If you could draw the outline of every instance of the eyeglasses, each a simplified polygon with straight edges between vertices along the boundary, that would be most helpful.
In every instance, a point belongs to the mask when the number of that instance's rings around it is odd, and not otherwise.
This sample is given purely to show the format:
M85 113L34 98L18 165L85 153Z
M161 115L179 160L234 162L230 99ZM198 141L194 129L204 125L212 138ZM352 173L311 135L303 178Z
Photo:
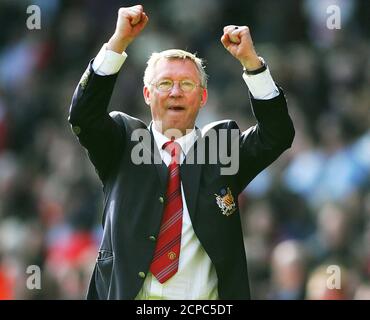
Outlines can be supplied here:
M174 81L170 79L162 79L155 83L150 83L155 86L158 91L163 92L167 92L171 91L176 81ZM196 83L189 79L186 79L178 81L180 87L183 92L189 92L193 91L196 87L201 86L200 84L196 84Z

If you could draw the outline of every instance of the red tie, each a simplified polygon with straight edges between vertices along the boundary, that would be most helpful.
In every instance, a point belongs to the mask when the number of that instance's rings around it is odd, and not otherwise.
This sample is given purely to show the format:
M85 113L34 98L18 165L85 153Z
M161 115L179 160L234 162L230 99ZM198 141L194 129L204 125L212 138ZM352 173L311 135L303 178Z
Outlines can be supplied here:
M151 273L155 276L160 283L164 283L176 273L178 269L180 252L182 224L183 208L181 192L180 175L180 168L179 163L181 148L179 144L173 141L168 141L161 147L171 154L171 161L168 167L169 172L164 211L158 238L152 262L150 268Z

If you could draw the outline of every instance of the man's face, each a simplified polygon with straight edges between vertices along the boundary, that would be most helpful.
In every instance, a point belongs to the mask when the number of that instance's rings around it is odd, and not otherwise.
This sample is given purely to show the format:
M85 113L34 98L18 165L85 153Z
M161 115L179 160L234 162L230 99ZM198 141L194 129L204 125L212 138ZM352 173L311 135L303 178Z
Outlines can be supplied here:
M170 59L162 58L155 64L151 85L144 87L143 92L146 103L150 106L153 120L157 130L164 133L169 129L179 129L184 135L187 129L193 129L199 109L206 103L207 97L207 89L200 87L200 76L195 64L190 59ZM162 82L167 85L168 81L173 83L173 87L168 91L161 91L157 84ZM188 91L181 88L187 89L187 83L197 84L192 90Z

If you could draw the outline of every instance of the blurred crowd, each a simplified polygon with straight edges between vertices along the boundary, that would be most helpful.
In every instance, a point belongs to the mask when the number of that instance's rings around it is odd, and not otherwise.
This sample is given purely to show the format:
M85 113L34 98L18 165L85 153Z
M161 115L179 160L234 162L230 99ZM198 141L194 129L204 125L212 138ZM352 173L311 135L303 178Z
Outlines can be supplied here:
M193 52L206 59L209 82L209 101L200 114L198 125L221 119L235 119L244 131L254 123L240 64L227 53L220 43L223 25L249 25L258 52L267 61L274 79L285 91L296 131L293 146L249 185L239 197L253 299L370 299L370 13L370 2L366 0L236 0L186 0L144 1L142 3L150 20L144 32L127 50L128 58L118 79L109 110L119 110L149 122L150 113L142 98L142 77L147 59L152 52L177 47ZM84 299L101 237L102 187L88 158L71 131L67 120L72 94L84 70L113 32L118 7L134 5L137 1L99 0L0 0L0 17L2 29L0 36L0 299ZM26 25L27 7L33 3L41 8L41 30L29 30ZM38 265L41 271L41 289L29 289L27 266ZM336 5L340 10L340 29L330 29L327 25L329 5ZM339 285L330 286L331 277L339 275Z

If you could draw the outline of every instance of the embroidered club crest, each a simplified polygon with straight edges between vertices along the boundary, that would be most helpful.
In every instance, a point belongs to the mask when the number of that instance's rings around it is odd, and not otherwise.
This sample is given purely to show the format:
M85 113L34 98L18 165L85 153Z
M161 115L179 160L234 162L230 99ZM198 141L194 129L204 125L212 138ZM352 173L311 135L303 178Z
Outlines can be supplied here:
M221 210L223 215L228 216L232 214L236 209L236 205L232 194L230 188L227 188L227 192L224 188L222 189L221 190L221 195L219 195L215 194L216 198L217 205L219 206Z

